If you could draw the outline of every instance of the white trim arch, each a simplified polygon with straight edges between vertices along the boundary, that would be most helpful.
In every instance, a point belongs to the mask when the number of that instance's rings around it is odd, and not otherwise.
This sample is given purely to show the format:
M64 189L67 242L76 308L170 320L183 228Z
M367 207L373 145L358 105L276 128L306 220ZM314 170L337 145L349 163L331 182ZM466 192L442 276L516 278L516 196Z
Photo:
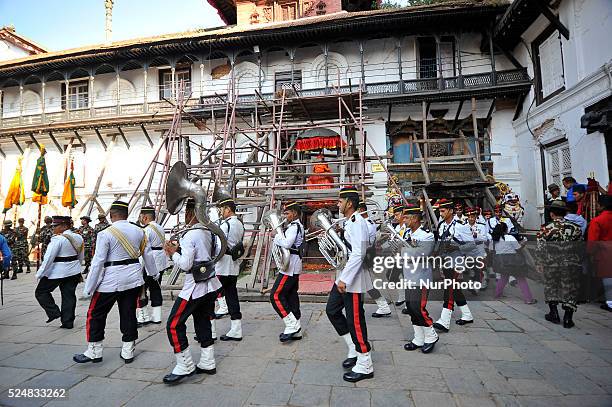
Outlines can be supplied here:
M338 77L340 77L340 85L348 85L349 66L346 57L339 53L335 52L328 52L327 62L328 72L328 78L330 86L333 84L338 84ZM311 64L311 81L315 83L315 87L325 87L325 63L326 61L325 54L321 54L314 58Z

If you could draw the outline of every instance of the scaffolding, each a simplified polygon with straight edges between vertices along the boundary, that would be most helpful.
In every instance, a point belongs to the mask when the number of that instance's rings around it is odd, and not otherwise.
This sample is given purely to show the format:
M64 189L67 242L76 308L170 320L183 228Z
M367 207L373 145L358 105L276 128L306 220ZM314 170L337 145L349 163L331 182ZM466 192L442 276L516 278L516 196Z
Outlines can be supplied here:
M238 101L238 92L228 91L227 95L218 95L218 104L185 109L186 102L190 99L182 86L174 103L174 115L169 129L162 137L145 172L129 200L130 211L145 205L153 205L157 210L159 222L163 225L171 218L166 209L164 192L170 168L177 161L183 161L187 166L190 179L199 181L205 189L220 185L232 192L241 213L251 215L245 225L245 254L242 267L250 267L251 287L266 289L273 264L270 250L271 236L261 221L264 211L273 208L280 208L283 202L294 200L302 203L305 209L302 221L307 225L308 215L322 206L335 210L338 193L343 186L352 185L360 190L362 201L368 199L376 188L387 189L387 181L376 183L368 169L371 162L382 164L385 157L377 154L364 131L364 125L374 122L363 115L363 97L360 85L354 89L332 88L326 95L304 96L296 86L292 84L279 89L272 98L264 98L258 91L253 101ZM331 145L301 147L302 140L313 139L318 135L329 141ZM183 133L184 122L192 122L202 132L190 134ZM305 261L322 262L314 244ZM209 146L192 140L192 135L213 141ZM321 173L312 170L317 165L327 166L328 171ZM311 182L319 176L317 183Z

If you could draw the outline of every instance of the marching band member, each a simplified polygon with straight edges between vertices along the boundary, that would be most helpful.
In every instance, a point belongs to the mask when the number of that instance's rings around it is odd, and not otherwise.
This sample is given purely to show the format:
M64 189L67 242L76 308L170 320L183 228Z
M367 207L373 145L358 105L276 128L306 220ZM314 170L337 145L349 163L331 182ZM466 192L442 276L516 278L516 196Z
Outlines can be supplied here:
M163 301L160 284L164 270L168 267L168 260L163 248L165 241L165 232L161 225L155 223L155 209L151 206L146 206L141 208L139 219L140 224L144 226L144 230L154 258L157 270L159 271L158 278L153 278L144 271L145 284L143 288L145 296L145 301L142 302L139 295L136 311L138 324L140 326L150 323L157 324L161 324L161 310ZM151 304L151 315L146 311L146 290L149 289Z
M209 230L201 229L195 211L195 200L189 199L186 204L185 215L185 225L195 227L188 231L180 238L179 245L169 241L164 244L164 249L166 253L180 269L186 272L183 288L179 294L168 317L166 328L169 341L175 354L176 364L172 372L163 378L163 382L167 384L176 384L186 377L195 374L216 374L216 367L211 322L218 290L222 285L214 275L206 280L196 282L193 274L196 269L208 268L215 255L215 238ZM189 316L193 316L195 331L201 347L201 355L198 364L194 365L186 333L186 322ZM181 252L177 253L180 245Z
M463 204L460 202L456 202L455 205L454 219L465 223L466 219L466 217L463 212Z
M61 328L72 329L75 317L76 299L75 291L78 284L81 280L81 263L84 259L83 244L83 238L78 234L70 231L70 216L52 216L52 224L54 235L51 239L46 251L41 265L36 274L39 282L35 291L35 297L48 316L47 323L61 317ZM51 294L59 286L62 298L61 309L57 306Z
M439 209L442 220L438 227L438 232L439 240L443 248L439 254L454 259L464 256L464 252L473 248L474 240L469 226L455 219L454 218L452 201L445 199L441 199L435 204ZM451 318L455 302L456 302L462 313L462 317L455 322L459 325L473 323L473 318L462 290L450 285L444 289L444 298L443 307L440 318L434 324L435 328L444 332L449 332ZM453 266L448 268L443 267L442 271L444 278L454 281L460 278L461 273L455 268L455 262L453 259Z
M474 248L469 255L473 257L473 258L480 257L484 259L486 256L486 252L485 247L487 246L489 239L489 235L485 223L482 223L477 220L478 212L478 208L470 207L466 209L467 221L473 236L475 244ZM480 263L474 263L473 273L475 281L481 282L484 290L488 285L488 277L485 272L485 268L478 265L481 264L484 266L484 262Z
M414 288L406 289L406 308L410 316L414 331L414 336L411 342L404 345L404 350L411 351L419 349L424 353L430 353L439 339L438 335L433 326L433 322L426 308L429 290L425 283L432 281L432 270L423 263L415 264L414 261L410 267L404 267L404 279L415 284ZM420 205L414 204L407 207L409 232L407 238L410 242L410 247L405 251L413 258L420 258L424 259L432 253L434 248L434 234L422 227L423 214Z
M91 268L85 283L84 292L85 297L92 296L87 316L86 331L88 349L82 354L74 355L73 360L78 363L102 362L103 342L107 316L116 301L119 309L123 345L120 356L126 363L131 363L134 358L135 341L138 337L136 313L136 305L138 296L144 283L139 257L143 260L147 274L157 278L158 271L143 229L127 221L128 213L128 204L121 201L114 201L110 208L111 226L98 233L96 241L96 250L91 264Z
M217 205L223 218L220 227L226 236L227 240L228 248L225 255L215 265L216 275L220 282L224 293L223 302L227 304L227 308L229 312L231 320L231 326L228 332L219 339L223 341L239 341L242 339L241 314L237 288L237 283L240 261L231 254L235 250L242 246L242 241L244 234L244 227L242 223L236 215L236 203L230 198L220 201Z
M375 300L378 308L372 315L372 317L377 318L386 317L391 316L391 310L386 299L381 295L380 291L373 287L373 288L367 291L368 295ZM367 206L364 201L359 202L358 212L360 212L362 217L366 220L368 228L368 243L370 247L375 244L377 230L377 226L369 217L367 210Z
M301 315L298 292L299 286L299 275L302 269L302 261L300 251L300 247L304 241L305 237L304 228L300 221L301 209L298 203L293 201L286 204L283 213L288 223L284 239L280 234L276 234L273 241L274 244L289 250L290 254L290 258L289 265L286 271L280 270L270 294L270 300L274 309L283 320L285 324L285 330L280 334L279 338L281 342L286 342L292 340L298 340L302 338L300 321Z
M367 223L364 218L355 213L359 202L359 196L357 190L353 187L343 187L339 194L338 206L341 213L346 218L344 229L344 241L350 253L343 269L338 271L338 275L330 292L325 312L336 331L345 341L349 350L347 359L342 363L343 367L353 369L342 376L345 381L354 382L373 377L373 368L370 351L371 347L367 337L367 329L363 304L363 294L372 287L372 282L369 274L363 264L369 242L369 236Z

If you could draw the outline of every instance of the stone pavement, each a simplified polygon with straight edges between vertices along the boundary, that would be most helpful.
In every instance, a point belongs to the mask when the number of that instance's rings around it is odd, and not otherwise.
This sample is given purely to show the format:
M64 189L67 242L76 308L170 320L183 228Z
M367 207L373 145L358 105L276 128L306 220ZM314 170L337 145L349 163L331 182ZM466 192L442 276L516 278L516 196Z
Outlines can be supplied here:
M0 309L0 406L17 406L206 406L388 406L612 406L612 315L593 305L581 306L576 316L576 328L570 330L543 321L544 307L540 291L540 304L526 305L515 299L517 288L508 288L509 297L504 301L471 302L471 308L477 319L474 324L462 327L453 325L449 334L443 334L433 354L403 351L403 345L412 335L409 317L396 313L391 318L367 319L375 369L375 378L355 384L343 382L340 363L347 353L343 341L336 335L326 317L323 304L303 304L304 340L281 345L276 338L283 325L266 302L243 303L243 341L238 343L217 342L215 346L218 374L211 376L195 375L176 387L164 386L161 378L172 369L174 361L163 325L145 327L139 330L135 361L127 366L119 357L120 337L117 311L113 310L109 316L103 363L79 365L72 362L72 354L85 350L85 316L88 303L79 300L75 330L62 330L56 320L47 326L45 315L34 299L34 276L21 274L17 281L5 281L5 304ZM8 397L8 388L59 388L68 388L67 399L17 399ZM229 328L229 318L217 321L217 332L223 333ZM439 316L440 303L430 304L432 315ZM198 361L199 346L192 346L193 358ZM375 310L375 305L366 305L368 315ZM164 315L168 314L170 303L166 300Z

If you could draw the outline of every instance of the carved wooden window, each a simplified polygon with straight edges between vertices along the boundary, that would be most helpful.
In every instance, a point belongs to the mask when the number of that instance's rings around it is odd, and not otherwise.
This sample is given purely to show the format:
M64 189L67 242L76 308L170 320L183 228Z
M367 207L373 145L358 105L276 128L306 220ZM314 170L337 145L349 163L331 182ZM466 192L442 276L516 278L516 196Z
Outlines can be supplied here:
M62 109L66 109L66 101L68 101L68 106L70 110L89 108L89 80L84 80L82 81L73 81L68 83L68 92L66 90L66 84L62 82L61 91L61 105Z
M316 15L322 15L326 14L326 3L322 1L321 1L317 4L316 9Z
M170 69L163 69L159 71L160 99L169 99L173 97L172 80L172 73ZM176 68L175 72L176 90L180 89L181 80L183 81L185 89L185 95L188 96L191 92L191 70L188 66L187 68Z
M297 18L297 4L295 3L287 3L281 5L281 12L282 20L293 20Z
M302 74L301 70L294 70L293 75L293 80L292 82L291 71L284 71L275 73L275 90L278 91L284 89L293 89L292 83L294 84L296 89L299 90L301 89L302 79Z

